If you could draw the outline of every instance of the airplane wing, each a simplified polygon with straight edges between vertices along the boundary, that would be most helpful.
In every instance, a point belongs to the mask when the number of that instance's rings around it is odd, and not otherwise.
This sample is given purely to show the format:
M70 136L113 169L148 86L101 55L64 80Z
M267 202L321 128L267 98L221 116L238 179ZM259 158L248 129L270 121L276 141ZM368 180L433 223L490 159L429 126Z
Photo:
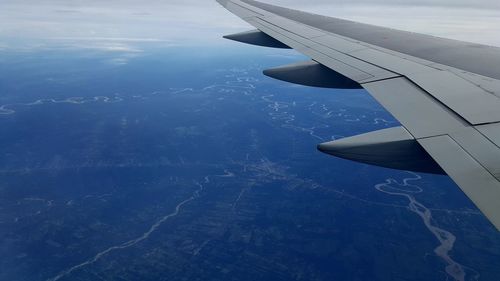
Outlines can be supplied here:
M394 168L424 172L448 174L494 225L500 231L500 48L458 41L380 27L288 9L251 0L217 0L221 5L253 26L256 30L225 36L229 39L256 45L280 48L291 48L311 58L311 60L264 71L266 75L289 82L312 86L336 88L364 88L400 122L401 126L321 144L317 149L332 155L366 163Z

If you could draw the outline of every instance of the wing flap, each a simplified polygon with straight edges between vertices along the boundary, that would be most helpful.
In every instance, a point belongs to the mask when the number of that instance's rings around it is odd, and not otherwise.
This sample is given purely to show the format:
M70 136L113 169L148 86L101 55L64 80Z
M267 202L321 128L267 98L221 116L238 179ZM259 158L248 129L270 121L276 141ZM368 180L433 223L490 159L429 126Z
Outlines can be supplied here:
M343 53L348 54L358 51L364 50L368 50L369 47L361 45L359 41L350 40L347 38L343 38L339 36L334 36L336 35L330 36L325 35L318 37L314 38L311 40L321 45L328 46L336 50Z
M473 127L469 127L465 129L451 134L450 135L451 139L452 138L479 163L490 173L496 178L500 181L500 150L495 144L477 130L479 129Z
M420 86L437 99L457 113L471 124L476 125L498 122L500 121L500 99L496 96L448 71L437 71L432 71L407 75L407 77Z
M498 147L500 147L500 124L486 124L488 125L477 126L476 128L486 137L491 141Z
M428 95L419 87L404 77L386 80L361 85L369 91L371 95L399 120L404 127L416 138L423 138L452 133L464 129L467 125L464 121L445 106L435 101L432 97Z
M500 196L500 182L469 154L456 142L450 136L444 135L419 140L419 142L429 153L434 159L459 186L462 190L478 207L493 224L500 231L500 204L498 203Z

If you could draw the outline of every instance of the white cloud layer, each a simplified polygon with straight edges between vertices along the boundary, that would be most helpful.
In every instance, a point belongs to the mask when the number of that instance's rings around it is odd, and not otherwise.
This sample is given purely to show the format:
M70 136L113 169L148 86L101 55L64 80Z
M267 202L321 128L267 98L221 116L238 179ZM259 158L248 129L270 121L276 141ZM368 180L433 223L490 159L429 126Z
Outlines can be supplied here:
M82 45L93 46L83 41L116 42L115 48L127 48L117 43L127 44L163 42L191 44L217 44L221 42L220 35L248 29L248 25L222 8L213 0L39 0L0 0L0 50L13 42L35 42L39 45L61 41L78 42ZM265 0L265 2L342 18L457 39L500 46L500 0L481 0L477 1L459 0L350 0Z

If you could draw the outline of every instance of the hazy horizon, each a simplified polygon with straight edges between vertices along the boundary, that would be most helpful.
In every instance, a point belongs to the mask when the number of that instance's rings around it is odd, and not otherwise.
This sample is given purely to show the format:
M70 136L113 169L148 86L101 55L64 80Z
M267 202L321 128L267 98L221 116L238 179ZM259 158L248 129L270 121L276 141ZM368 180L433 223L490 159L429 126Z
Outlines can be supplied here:
M198 1L191 0L185 1L148 1L147 5L139 1L63 1L57 0L39 1L25 0L19 1L7 0L0 3L0 49L34 49L50 46L64 46L103 49L109 51L131 51L138 42L151 43L196 45L203 44L222 44L221 35L250 29L250 26L221 7L214 0ZM473 5L466 1L449 1L445 0L416 2L397 0L382 1L376 0L338 1L313 0L305 4L301 1L293 0L266 0L265 2L326 15L389 27L500 47L500 2L488 0L477 1Z

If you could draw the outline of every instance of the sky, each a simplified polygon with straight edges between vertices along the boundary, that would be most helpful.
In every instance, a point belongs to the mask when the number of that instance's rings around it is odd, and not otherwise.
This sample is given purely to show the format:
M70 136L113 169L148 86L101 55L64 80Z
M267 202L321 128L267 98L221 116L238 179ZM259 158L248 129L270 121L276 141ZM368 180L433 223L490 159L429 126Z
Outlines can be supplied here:
M92 48L110 51L141 51L133 47L139 43L150 43L170 45L222 44L221 35L252 29L247 24L221 7L213 0L0 0L0 50L11 48L26 49L41 48L55 45L78 48ZM500 1L492 0L338 0L262 0L265 2L321 14L444 37L491 45L500 46Z

